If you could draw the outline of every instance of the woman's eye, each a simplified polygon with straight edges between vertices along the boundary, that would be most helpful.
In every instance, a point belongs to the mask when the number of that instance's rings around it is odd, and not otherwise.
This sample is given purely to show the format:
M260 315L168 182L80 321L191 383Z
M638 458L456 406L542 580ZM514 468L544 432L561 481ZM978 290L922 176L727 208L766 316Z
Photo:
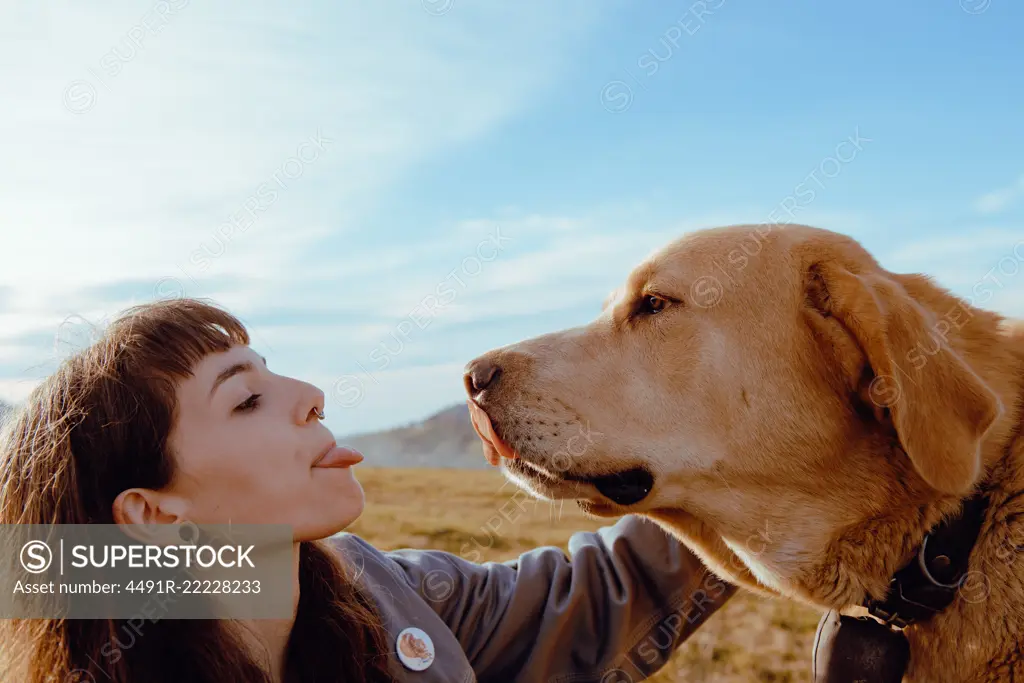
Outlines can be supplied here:
M661 297L654 295L647 295L642 300L638 311L643 314L652 315L659 313L668 305L668 301Z
M254 394L237 406L234 410L241 412L249 412L255 409L259 404L260 394Z

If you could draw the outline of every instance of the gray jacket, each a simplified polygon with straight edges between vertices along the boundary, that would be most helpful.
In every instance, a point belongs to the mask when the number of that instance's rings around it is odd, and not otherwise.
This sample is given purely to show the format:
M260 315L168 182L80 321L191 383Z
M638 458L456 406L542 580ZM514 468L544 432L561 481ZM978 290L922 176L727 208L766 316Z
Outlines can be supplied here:
M569 541L569 556L556 546L536 548L511 561L476 563L444 551L403 549L384 553L355 535L344 533L334 539L381 610L389 635L393 668L408 682L483 683L626 683L645 679L663 666L676 648L736 591L735 587L712 575L692 553L655 524L633 514L595 532L576 532ZM427 637L411 640L402 633L411 626Z

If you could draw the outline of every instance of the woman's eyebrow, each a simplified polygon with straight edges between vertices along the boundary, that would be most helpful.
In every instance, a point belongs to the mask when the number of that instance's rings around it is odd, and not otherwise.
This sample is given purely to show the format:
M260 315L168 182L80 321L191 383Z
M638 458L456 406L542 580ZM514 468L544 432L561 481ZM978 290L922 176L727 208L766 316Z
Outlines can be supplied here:
M252 361L244 361L232 365L220 372L215 379L209 393L210 398L219 386L228 379L240 373L245 372L252 371L254 368ZM263 362L266 363L265 357Z

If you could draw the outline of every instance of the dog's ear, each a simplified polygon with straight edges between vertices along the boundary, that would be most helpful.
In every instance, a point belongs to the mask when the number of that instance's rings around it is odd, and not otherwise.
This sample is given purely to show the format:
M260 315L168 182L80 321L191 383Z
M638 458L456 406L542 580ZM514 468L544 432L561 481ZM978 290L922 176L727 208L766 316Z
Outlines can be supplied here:
M809 302L822 314L836 319L859 346L872 370L868 395L875 405L886 408L902 446L917 472L931 487L948 494L964 494L971 490L981 473L981 441L1003 410L999 398L936 330L934 316L914 300L898 282L881 271L856 274L828 259L813 264L809 271L807 294Z

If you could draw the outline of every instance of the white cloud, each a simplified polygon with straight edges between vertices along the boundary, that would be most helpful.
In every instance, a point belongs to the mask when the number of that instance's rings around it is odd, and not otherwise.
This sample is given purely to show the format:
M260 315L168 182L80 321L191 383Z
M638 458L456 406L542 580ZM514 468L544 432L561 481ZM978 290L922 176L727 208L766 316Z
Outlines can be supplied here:
M357 274L385 268L399 273L423 254L331 253L322 246L329 237L350 231L385 195L392 181L423 158L482 136L534 103L558 78L565 61L588 31L599 10L579 0L558 5L537 1L510 7L457 3L444 16L432 16L417 2L402 10L376 3L288 6L272 3L169 1L171 16L164 22L154 13L157 3L124 0L87 7L69 2L38 6L5 5L0 11L0 62L19 65L5 74L5 106L0 109L0 147L11 162L0 167L0 215L6 254L0 288L11 290L0 313L0 342L5 360L26 361L12 339L29 334L50 334L72 312L100 321L130 304L179 288L187 295L212 297L244 318L271 305L317 300L323 283L349 277L350 286L367 287ZM273 201L250 202L262 184L277 193ZM244 221L227 238L217 236L234 214ZM0 394L13 399L24 392L8 378ZM128 295L112 291L125 282L149 283ZM322 294L325 313L338 298L336 289ZM50 349L39 349L37 361L49 358ZM403 290L401 277L387 284ZM280 342L287 335L266 331Z
M31 391L42 381L37 377L16 377L0 379L0 400L12 403L17 403L27 398Z
M1019 228L968 228L959 230L954 235L944 235L933 238L920 237L885 254L887 263L897 268L935 267L937 263L952 259L961 261L966 257L979 256L990 259L994 254L1002 255L1011 254L1015 246L1024 243L1024 231Z
M390 178L428 153L478 136L529 104L531 94L554 78L559 55L535 50L537 37L556 33L561 15L540 3L519 18L501 9L453 11L442 17L429 16L417 3L404 13L370 3L315 12L270 4L185 4L156 35L146 35L140 50L124 37L153 6L147 3L122 3L86 11L72 3L41 18L50 35L5 48L4 61L23 64L13 75L9 113L0 113L3 148L20 162L0 168L4 223L14 227L6 246L22 256L0 278L20 287L44 266L60 276L35 283L52 296L62 296L68 287L127 278L171 276L201 244L214 244L215 231L264 181L281 196L245 234L235 234L222 258L213 259L216 271L262 276L298 259L327 229L315 227L296 235L295 225L340 227L331 207L342 201L364 207ZM85 80L96 93L91 108L75 116L62 106L67 85ZM310 137L329 138L321 151L307 146L305 154L318 157L304 166L283 166ZM136 55L112 75L103 67L112 47ZM330 181L330 203L320 194ZM555 47L571 49L570 39Z
M975 209L979 212L985 214L989 214L1001 212L1020 199L1024 196L1024 174L1013 184L1006 187L997 189L983 195L976 200L975 205Z

